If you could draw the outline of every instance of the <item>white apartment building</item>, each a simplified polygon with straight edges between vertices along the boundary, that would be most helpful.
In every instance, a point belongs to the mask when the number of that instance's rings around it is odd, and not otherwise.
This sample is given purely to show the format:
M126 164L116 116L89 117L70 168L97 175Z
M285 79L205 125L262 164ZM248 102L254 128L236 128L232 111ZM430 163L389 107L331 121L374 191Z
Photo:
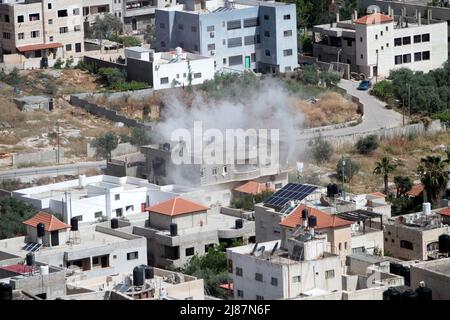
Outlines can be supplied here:
M195 197L195 189L173 186L158 186L149 183L144 179L129 177L118 177L103 175L88 177L82 175L77 179L71 180L53 184L17 190L12 193L14 197L29 203L39 210L44 210L63 215L64 221L69 222L71 218L77 217L80 222L94 222L104 218L108 219L125 216L136 213L143 213L147 205L153 205L165 200L181 195Z
M185 52L178 46L175 51L165 52L159 52L141 47L125 48L125 54L127 61L127 69L140 66L129 61L135 59L145 61L151 64L151 84L155 90L177 87L183 87L189 85L189 76L193 77L190 84L194 85L202 84L204 81L213 79L215 73L213 57L206 57L196 54Z
M1 29L0 41L1 47L0 52L4 62L15 63L22 63L24 58L35 58L42 59L43 66L50 64L57 58L65 58L81 56L84 50L84 32L82 12L82 0L74 0L69 3L63 0L45 0L39 1L27 0L20 2L10 2L0 4L0 31Z
M403 11L401 16L395 16L392 9L388 14L383 14L376 11L358 19L355 12L352 20L340 22L337 15L337 22L313 27L313 34L314 44L313 49L315 57L324 62L338 62L350 65L350 71L361 74L368 78L379 76L388 77L390 71L404 67L416 71L427 72L441 66L447 59L448 54L447 45L447 25L445 21L432 20L430 11L426 19L418 15L414 17L407 17Z

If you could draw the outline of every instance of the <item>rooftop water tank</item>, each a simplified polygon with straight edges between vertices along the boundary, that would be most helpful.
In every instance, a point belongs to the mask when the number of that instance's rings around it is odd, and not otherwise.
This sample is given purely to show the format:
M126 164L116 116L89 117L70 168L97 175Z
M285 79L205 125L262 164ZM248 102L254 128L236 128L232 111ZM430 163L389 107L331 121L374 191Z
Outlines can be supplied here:
M236 219L235 222L235 228L238 229L242 229L243 227L244 222L243 219Z
M430 288L426 287L424 282L422 282L418 285L420 286L415 290L418 295L418 299L421 300L432 300L432 291Z
M12 292L13 290L11 285L7 283L0 283L0 301L11 300L12 300L13 295Z
M142 267L138 266L136 266L133 270L133 285L136 286L143 286L144 282L144 270Z
M70 221L71 227L71 231L78 231L78 219L74 217L73 218L72 217Z
M431 213L431 203L427 202L423 203L423 213L426 215L430 215Z
M37 235L40 239L41 238L45 236L45 227L44 223L38 223L37 226Z
M308 223L309 227L314 228L317 226L317 217L315 216L309 216L308 219Z
M79 186L80 188L84 188L86 185L86 176L84 175L79 175Z
M170 235L173 236L177 236L178 234L177 230L178 230L177 224L175 223L171 223L170 226Z
M439 243L439 252L442 253L449 253L450 249L450 236L446 234L441 234L438 239Z
M35 258L34 253L30 252L26 254L26 265L30 267L34 265L35 261Z
M114 218L112 219L111 220L111 229L115 229L119 228L119 223L118 219Z
M408 301L413 301L418 300L418 293L412 290L405 290L401 295L401 300Z
M397 289L393 288L390 288L383 292L383 300L397 301L400 300L400 293Z

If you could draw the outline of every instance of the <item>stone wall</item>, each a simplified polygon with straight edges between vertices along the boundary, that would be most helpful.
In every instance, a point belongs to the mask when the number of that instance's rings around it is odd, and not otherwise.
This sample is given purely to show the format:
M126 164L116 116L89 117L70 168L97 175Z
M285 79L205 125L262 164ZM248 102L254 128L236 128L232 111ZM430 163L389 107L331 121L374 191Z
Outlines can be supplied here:
M12 155L12 165L14 166L30 164L49 163L57 163L58 154L58 150L57 149L53 150L47 150L29 153L15 154ZM64 162L64 149L60 147L60 153L59 158L60 162Z

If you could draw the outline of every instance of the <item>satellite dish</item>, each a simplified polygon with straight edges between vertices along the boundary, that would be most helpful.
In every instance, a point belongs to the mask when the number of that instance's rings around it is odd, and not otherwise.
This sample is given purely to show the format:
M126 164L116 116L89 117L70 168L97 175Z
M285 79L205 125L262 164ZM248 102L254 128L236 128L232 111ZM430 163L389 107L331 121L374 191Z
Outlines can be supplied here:
M265 250L265 246L262 246L256 250L254 255L257 257L261 256L264 252Z
M280 243L276 242L271 252L271 256L274 254L278 247L278 244Z
M258 244L259 243L255 243L255 244L251 252L251 254L252 256L255 252L257 248Z

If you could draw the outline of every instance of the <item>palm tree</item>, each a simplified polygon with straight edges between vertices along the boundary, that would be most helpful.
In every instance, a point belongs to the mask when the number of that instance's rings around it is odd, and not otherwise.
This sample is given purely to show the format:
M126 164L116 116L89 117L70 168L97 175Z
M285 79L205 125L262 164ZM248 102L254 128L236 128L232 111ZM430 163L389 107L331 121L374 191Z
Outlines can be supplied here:
M426 158L422 158L418 167L417 171L421 178L421 181L424 186L428 201L432 203L434 207L438 207L438 202L442 194L445 190L447 186L448 178L447 168L446 168L450 161L449 159L442 160L440 156L427 156Z
M396 165L392 163L390 158L388 157L383 157L380 161L376 162L376 166L374 169L373 174L380 175L382 175L384 179L384 192L387 196L388 192L388 182L389 174L396 170Z

